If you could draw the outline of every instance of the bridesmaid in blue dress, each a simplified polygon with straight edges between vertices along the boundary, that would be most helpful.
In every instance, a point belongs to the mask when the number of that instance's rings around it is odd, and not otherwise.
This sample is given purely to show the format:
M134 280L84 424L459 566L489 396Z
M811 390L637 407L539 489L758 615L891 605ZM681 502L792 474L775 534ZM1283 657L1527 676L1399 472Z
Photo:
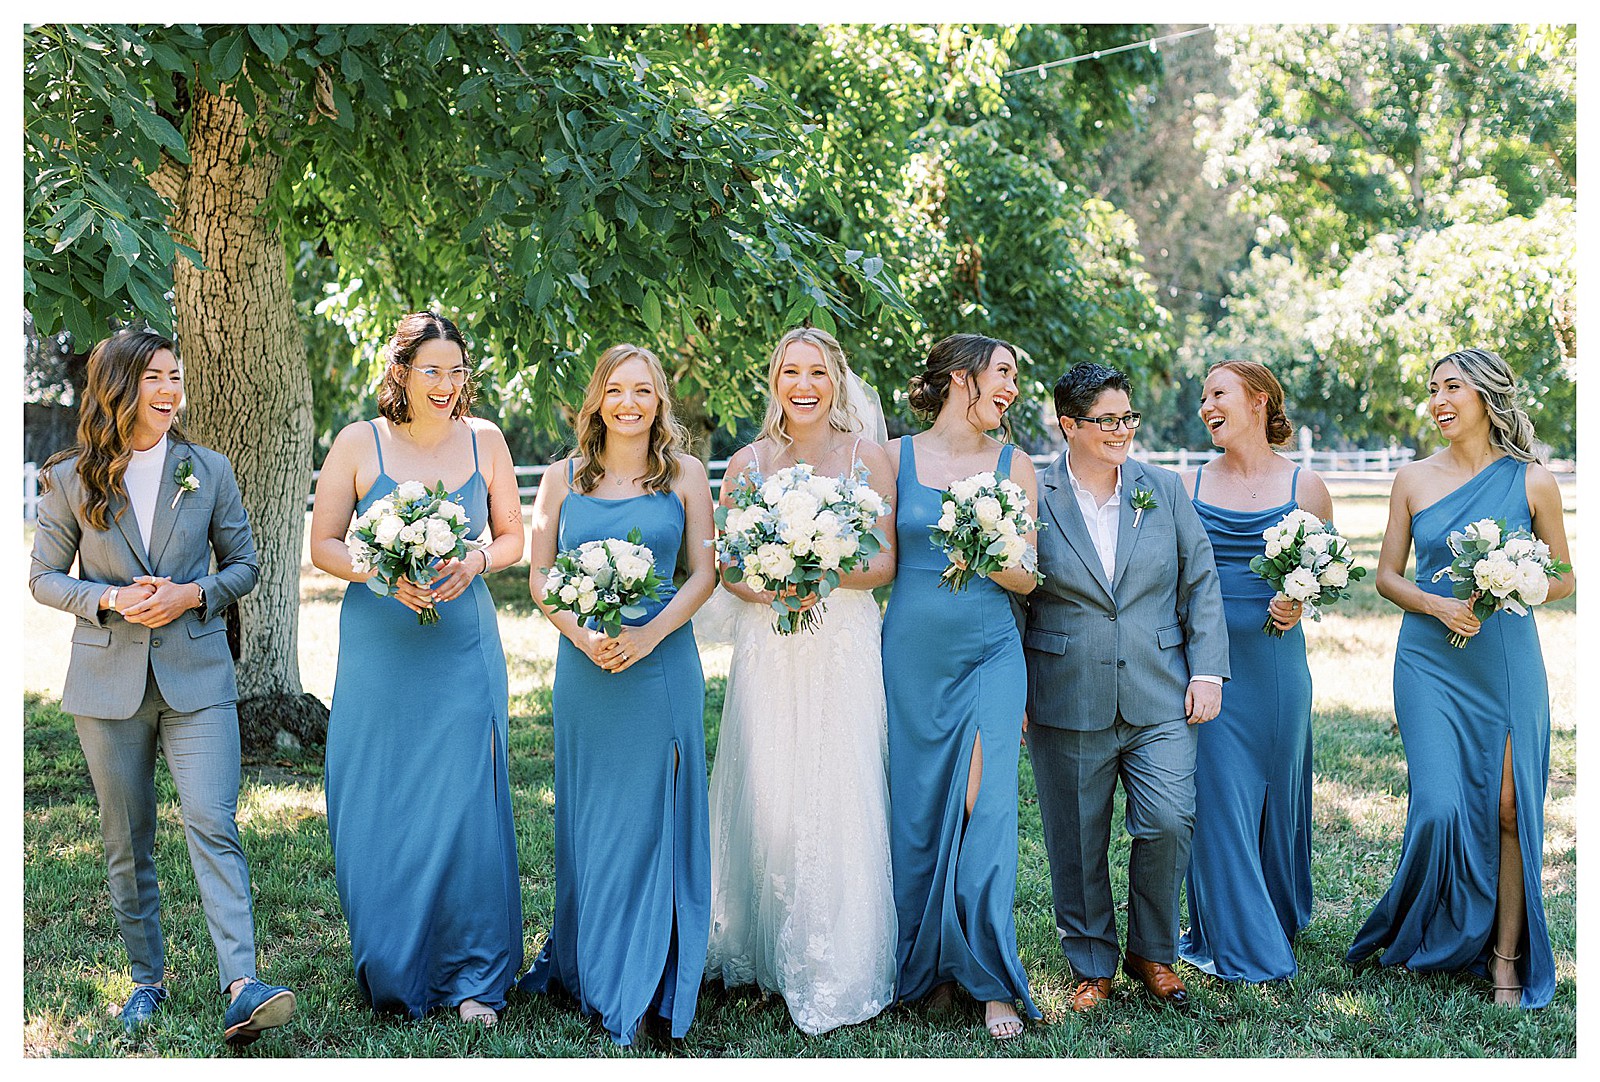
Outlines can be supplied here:
M1221 713L1198 731L1195 821L1186 885L1189 925L1179 942L1179 955L1196 968L1226 980L1259 982L1293 977L1298 971L1291 943L1311 916L1312 752L1312 689L1299 602L1275 598L1274 588L1248 568L1251 558L1264 552L1262 533L1298 507L1330 522L1333 504L1323 481L1272 450L1293 437L1280 383L1264 365L1235 361L1213 366L1202 389L1200 415L1223 455L1183 479L1212 545L1221 584L1228 635L1231 680L1223 689ZM1268 613L1285 636L1277 639L1261 630Z
M938 584L948 560L928 532L941 515L941 489L984 470L1015 480L1037 509L1037 484L1032 461L991 437L1018 394L1016 353L1008 344L984 336L960 334L936 343L909 389L913 408L936 419L927 431L890 442L890 458L898 462L896 541L898 568L883 627L883 661L888 717L891 858L899 933L897 999L947 1005L957 985L985 1006L985 1027L996 1040L1012 1039L1023 1031L1016 1004L1038 1019L1016 945L1013 905L1017 867L1017 771L1026 695L1026 671L1012 594L1025 595L1036 586L1031 572L1018 568L972 579L963 593L953 594Z
M388 346L389 362L379 397L380 419L352 424L339 433L322 469L312 517L310 554L317 567L350 583L341 606L338 666L324 768L328 825L340 900L348 922L355 975L361 992L374 1008L420 1016L439 1006L455 1007L464 1021L492 1027L523 961L520 888L506 756L509 708L506 671L495 611L482 574L518 562L523 550L521 515L513 464L504 438L494 424L468 416L472 397L464 338L450 321L431 312L404 316ZM352 517L405 482L443 483L469 516L471 538L490 533L488 546L443 562L429 585L402 581L392 599L366 589L367 574L355 572L344 539ZM417 615L431 605L440 613L438 624L420 625Z
M554 683L556 909L543 950L518 987L535 992L564 989L620 1045L630 1045L645 1022L655 1038L685 1036L695 1012L710 930L710 855L707 775L703 730L704 680L690 619L716 586L709 478L672 415L666 376L653 352L626 343L607 350L597 363L576 421L578 453L546 471L533 511L530 590L543 608L545 574L559 553L591 540L624 537L637 526L666 584L643 618L628 620L612 639L567 611L544 610L561 634ZM689 576L675 591L670 583L681 551Z
M1500 356L1470 348L1437 361L1429 379L1429 411L1447 447L1426 459L1403 467L1396 476L1377 574L1378 592L1405 610L1395 658L1394 704L1408 764L1410 799L1399 863L1393 883L1357 935L1346 960L1353 965L1381 951L1381 963L1421 971L1466 969L1489 978L1497 1006L1539 1008L1551 1002L1556 977L1542 899L1543 810L1548 781L1550 726L1547 684L1535 619L1501 610L1480 624L1466 603L1453 597L1448 579L1435 583L1432 576L1451 561L1447 535L1481 518L1501 518L1508 528L1531 529L1557 559L1568 560L1560 491L1551 473L1537 462L1532 424L1517 403L1514 377ZM1572 573L1549 582L1549 601L1571 595L1576 584ZM1407 551L1416 542L1416 580L1404 578ZM1447 644L1451 631L1470 638L1462 650Z

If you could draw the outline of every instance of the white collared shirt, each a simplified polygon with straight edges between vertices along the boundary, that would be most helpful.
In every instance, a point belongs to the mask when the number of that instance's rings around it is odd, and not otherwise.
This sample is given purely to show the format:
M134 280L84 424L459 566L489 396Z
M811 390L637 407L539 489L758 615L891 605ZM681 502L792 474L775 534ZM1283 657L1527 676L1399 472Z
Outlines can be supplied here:
M1064 460L1068 480L1097 553L1104 568L1107 582L1112 582L1114 575L1117 543L1119 534L1122 481L1122 467L1117 468L1115 487L1111 495L1103 505L1097 505L1093 494L1080 484L1073 473L1068 455ZM1222 685L1224 681L1219 675L1193 674L1190 679Z
M1065 462L1069 483L1104 570L1107 582L1113 579L1119 530L1122 483L1121 466L1117 467L1115 488L1104 505L1097 505L1094 494L1080 484L1071 470L1069 455Z
M134 514L145 550L149 554L153 521L169 440L164 434L156 445L146 451L132 450L132 457L123 476L129 505Z

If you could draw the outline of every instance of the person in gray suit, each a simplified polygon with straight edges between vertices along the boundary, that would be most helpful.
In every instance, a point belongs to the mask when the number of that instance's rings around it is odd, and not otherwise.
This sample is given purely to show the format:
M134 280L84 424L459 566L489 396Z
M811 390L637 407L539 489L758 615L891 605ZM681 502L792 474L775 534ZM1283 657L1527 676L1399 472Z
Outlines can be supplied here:
M259 578L256 551L232 467L222 454L186 441L174 415L182 404L182 373L171 342L150 331L125 331L99 343L90 355L75 445L45 462L29 585L37 601L77 616L61 707L73 716L99 804L111 897L131 964L135 990L122 1009L122 1022L132 1037L167 999L154 848L157 813L154 774L158 746L164 752L179 795L188 849L218 960L220 987L232 997L223 1019L226 1042L246 1045L293 1014L296 999L289 989L257 981L249 874L234 818L241 772L236 679L221 610L254 588Z
M1209 540L1176 472L1127 459L1140 414L1131 411L1127 376L1104 365L1083 362L1066 373L1054 386L1055 409L1069 448L1040 475L1039 568L1046 580L1029 598L1024 643L1028 687L1025 737L1036 780L1058 933L1075 982L1070 1002L1075 1011L1090 1011L1110 997L1119 952L1108 857L1114 788L1120 777L1126 798L1125 826L1133 839L1129 870L1128 939L1123 965L1160 1002L1184 1008L1189 995L1171 966L1176 958L1180 885L1187 865L1194 817L1195 726L1217 715L1230 664L1220 586Z

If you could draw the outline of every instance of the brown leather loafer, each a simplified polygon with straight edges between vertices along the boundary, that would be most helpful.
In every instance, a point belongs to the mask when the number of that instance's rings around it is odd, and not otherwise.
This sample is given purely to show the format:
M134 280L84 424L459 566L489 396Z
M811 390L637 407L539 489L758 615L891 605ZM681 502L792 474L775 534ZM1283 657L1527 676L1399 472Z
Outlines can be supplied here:
M1111 1000L1113 982L1111 978L1098 978L1077 981L1069 1000L1070 1007L1074 1012L1083 1013L1093 1011L1101 1004Z
M1124 959L1124 972L1140 981L1148 992L1158 1001L1179 1009L1188 1007L1189 999L1184 983L1170 966L1144 959L1129 952Z

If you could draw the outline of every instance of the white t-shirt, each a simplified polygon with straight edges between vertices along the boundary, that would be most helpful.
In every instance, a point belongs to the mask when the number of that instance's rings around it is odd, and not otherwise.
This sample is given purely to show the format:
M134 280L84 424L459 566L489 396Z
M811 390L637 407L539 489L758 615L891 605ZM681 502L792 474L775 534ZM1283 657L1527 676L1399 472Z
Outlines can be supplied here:
M145 451L134 450L124 478L130 506L135 516L146 554L150 555L151 534L157 499L168 447L168 439L164 434L156 445Z

